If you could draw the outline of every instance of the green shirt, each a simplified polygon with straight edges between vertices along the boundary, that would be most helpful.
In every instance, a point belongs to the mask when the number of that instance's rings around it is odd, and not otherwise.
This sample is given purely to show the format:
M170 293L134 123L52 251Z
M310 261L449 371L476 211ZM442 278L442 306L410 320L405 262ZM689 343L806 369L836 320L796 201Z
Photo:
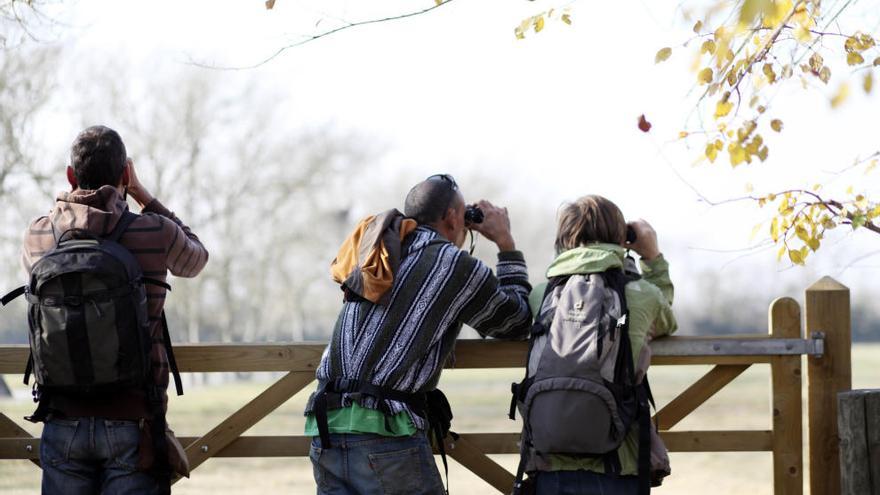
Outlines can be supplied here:
M676 331L677 324L672 312L673 286L669 277L667 262L662 255L650 261L640 263L643 278L627 284L625 291L630 317L629 330L633 356L637 361L650 333L656 338ZM625 254L622 247L610 244L596 244L562 252L548 269L547 276L595 273L622 266ZM586 470L604 474L604 462L602 458L590 458L562 455L551 455L547 458L553 471ZM622 475L637 475L638 445L638 425L633 425L618 450ZM538 313L546 284L541 284L534 289L530 296L530 302L534 315Z
M407 412L400 412L393 416L387 416L380 411L362 407L355 403L349 407L328 411L328 424L330 433L343 434L376 434L384 436L411 436L418 431L413 424ZM314 414L307 414L305 429L305 436L319 436L317 423Z

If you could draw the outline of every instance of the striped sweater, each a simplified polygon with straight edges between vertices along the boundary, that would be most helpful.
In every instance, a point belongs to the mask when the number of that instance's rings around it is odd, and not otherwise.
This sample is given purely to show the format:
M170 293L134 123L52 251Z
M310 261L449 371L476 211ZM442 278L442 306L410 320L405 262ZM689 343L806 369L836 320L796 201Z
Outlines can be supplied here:
M531 314L528 304L529 285L525 262L519 251L501 252L496 266L497 276L485 264L461 250L428 226L420 226L405 240L409 244L394 280L388 305L378 305L365 300L345 302L337 320L331 341L325 350L316 374L320 383L337 378L355 379L405 392L425 392L436 388L442 368L452 354L455 341L464 323L471 326L483 336L515 339L526 338L530 326ZM386 406L392 414L407 412L417 428L426 429L426 422L402 403L388 400ZM355 399L360 406L379 410L375 399L367 396ZM349 406L353 398L345 393L340 403L330 404L330 409ZM306 408L306 414L313 413L314 393Z
M202 270L208 259L208 253L194 233L155 198L133 222L119 240L134 255L140 264L144 276L165 281L168 272L180 277L194 277ZM35 262L48 250L55 246L55 238L70 228L83 229L102 237L109 234L128 207L116 188L108 185L95 190L78 190L60 193L50 213L33 221L24 235L22 263L28 273ZM166 295L165 288L147 284L146 288L152 344L151 355L155 381L164 389L168 387L169 377L168 361L164 347L161 317ZM105 411L101 404L83 404L64 400L63 405L55 408L71 415L119 416L113 410ZM119 410L139 409L141 400L130 408L120 404ZM110 403L109 408L117 407Z

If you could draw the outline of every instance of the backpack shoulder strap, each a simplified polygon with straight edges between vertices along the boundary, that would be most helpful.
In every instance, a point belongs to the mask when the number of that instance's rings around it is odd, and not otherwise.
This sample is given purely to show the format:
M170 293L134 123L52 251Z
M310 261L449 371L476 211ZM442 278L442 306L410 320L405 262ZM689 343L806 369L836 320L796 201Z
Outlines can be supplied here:
M163 339L167 357L169 362L169 367L173 377L177 395L179 396L183 395L183 389L182 382L174 354L165 313L163 309L161 316L161 322L163 329Z
M117 222L114 228L105 238L106 239L117 243L121 237L132 223L134 221L140 216L127 210L126 210Z

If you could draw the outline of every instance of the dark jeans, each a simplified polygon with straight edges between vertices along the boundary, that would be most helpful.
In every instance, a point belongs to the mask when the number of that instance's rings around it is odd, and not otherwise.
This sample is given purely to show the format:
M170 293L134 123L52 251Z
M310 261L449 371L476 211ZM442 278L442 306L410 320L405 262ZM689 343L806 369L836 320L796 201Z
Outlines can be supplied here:
M331 434L331 448L323 449L319 437L314 437L310 449L310 457L319 495L365 495L369 494L400 495L439 495L445 492L432 452L431 446L422 432L409 437L388 437L371 434Z
M538 495L629 495L638 493L638 478L634 476L622 476L618 477L596 473L579 469L578 471L565 471L539 472L536 481L536 491Z
M45 495L137 494L159 494L157 482L153 477L137 470L140 430L137 422L85 417L86 418L62 419L52 418L45 422L41 438L40 457L43 471L41 492Z

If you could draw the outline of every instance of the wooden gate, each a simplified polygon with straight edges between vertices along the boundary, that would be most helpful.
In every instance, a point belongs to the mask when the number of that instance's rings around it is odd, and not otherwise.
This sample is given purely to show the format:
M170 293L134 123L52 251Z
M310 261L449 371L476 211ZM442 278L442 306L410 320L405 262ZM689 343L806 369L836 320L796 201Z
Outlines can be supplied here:
M773 454L774 494L803 494L802 419L802 356L808 355L811 492L817 494L839 493L839 470L837 459L836 393L850 388L849 290L827 276L806 290L806 329L811 337L803 338L800 306L791 298L776 299L769 309L769 333L723 337L668 337L652 343L652 365L715 365L711 370L658 410L655 418L667 447L673 452L702 452L769 451ZM246 436L242 434L312 382L325 344L296 343L292 344L210 345L181 344L175 347L181 372L286 372L279 380L201 437L182 437L193 470L212 457L287 457L308 455L310 438L303 436ZM752 365L770 365L772 430L679 431L676 425ZM514 475L491 459L488 454L518 454L518 432L502 433L468 433L447 444L448 455L504 494L510 492ZM460 340L456 347L456 369L521 368L525 363L526 342ZM29 459L38 465L39 442L0 411L0 459ZM27 346L0 346L0 374L20 374L27 358Z

